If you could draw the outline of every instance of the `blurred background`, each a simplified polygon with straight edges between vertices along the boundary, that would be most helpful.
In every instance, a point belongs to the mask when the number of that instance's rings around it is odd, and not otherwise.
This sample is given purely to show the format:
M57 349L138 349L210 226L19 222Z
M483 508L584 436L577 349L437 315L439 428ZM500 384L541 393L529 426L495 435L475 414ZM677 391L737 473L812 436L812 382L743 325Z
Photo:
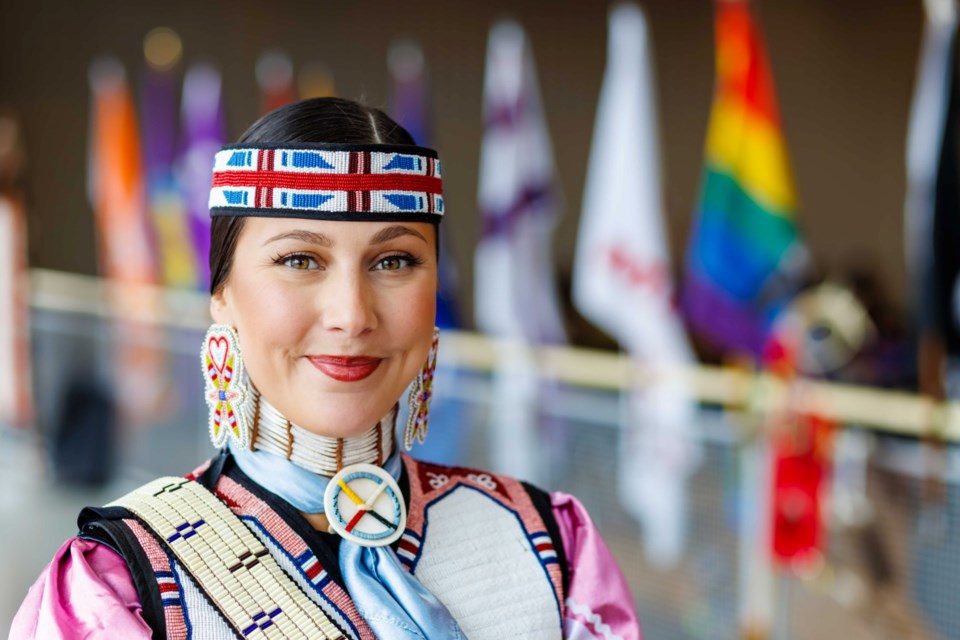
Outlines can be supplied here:
M959 638L960 614L952 595L960 584L960 520L956 356L960 346L960 166L957 162L956 7L953 0L647 1L637 5L566 1L363 3L272 1L129 3L0 0L0 479L0 568L0 627L5 629L33 580L74 527L81 506L102 503L157 475L184 473L211 455L196 354L207 324L208 191L213 153L268 110L299 98L334 95L380 107L441 154L444 182L440 363L429 439L415 452L430 460L491 468L575 494L586 504L628 576L647 638Z

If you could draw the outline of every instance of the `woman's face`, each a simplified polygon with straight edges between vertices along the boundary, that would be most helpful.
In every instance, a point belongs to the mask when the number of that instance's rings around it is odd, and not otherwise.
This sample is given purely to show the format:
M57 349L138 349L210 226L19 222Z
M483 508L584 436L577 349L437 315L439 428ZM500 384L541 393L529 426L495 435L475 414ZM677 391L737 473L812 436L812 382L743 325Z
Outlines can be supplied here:
M320 435L349 438L363 433L386 415L427 359L433 333L437 282L436 236L430 223L354 222L251 217L243 222L227 283L210 301L213 320L236 328L247 373L262 395L292 422Z

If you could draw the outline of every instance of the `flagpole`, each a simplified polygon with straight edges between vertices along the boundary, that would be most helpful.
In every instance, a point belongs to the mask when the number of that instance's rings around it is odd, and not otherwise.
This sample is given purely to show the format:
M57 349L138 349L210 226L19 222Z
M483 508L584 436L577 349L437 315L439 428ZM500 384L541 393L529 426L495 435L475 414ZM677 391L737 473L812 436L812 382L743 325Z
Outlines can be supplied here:
M780 571L776 573L776 605L775 610L777 613L774 618L773 640L787 640L791 637L792 621L790 601L793 593L793 579L784 572Z
M738 587L739 606L738 617L740 636L743 640L768 640L776 617L777 603L773 596L776 586L771 554L769 506L772 502L770 492L770 445L761 431L756 437L746 442L740 450L740 497Z

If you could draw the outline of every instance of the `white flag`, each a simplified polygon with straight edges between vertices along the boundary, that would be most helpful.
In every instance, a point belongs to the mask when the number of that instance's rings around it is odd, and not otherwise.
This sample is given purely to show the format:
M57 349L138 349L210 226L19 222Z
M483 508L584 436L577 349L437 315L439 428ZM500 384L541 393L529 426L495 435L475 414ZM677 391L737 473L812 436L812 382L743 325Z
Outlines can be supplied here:
M542 110L538 84L529 42L521 26L510 20L494 25L489 37L484 88L484 116L486 123L481 151L478 199L483 227L475 256L475 300L477 325L482 331L496 336L536 343L563 342L565 337L553 276L551 249L552 234L561 205L556 183L552 146Z
M698 458L692 431L694 412L682 378L676 369L694 362L689 345L674 304L669 252L664 230L655 94L646 23L640 8L626 3L613 8L609 17L608 61L600 97L586 183L573 278L573 302L586 318L616 338L639 363L654 370L655 382L635 391L624 403L625 419L620 465L620 495L626 509L642 522L647 553L653 563L668 567L679 560L684 545L685 479Z
M953 64L951 57L951 50L957 27L957 11L953 0L927 0L921 50L907 136L906 157L907 181L904 216L904 237L907 269L912 291L918 298L927 286L927 279L933 252L933 223L937 180L946 123ZM926 301L918 300L918 307L923 309Z

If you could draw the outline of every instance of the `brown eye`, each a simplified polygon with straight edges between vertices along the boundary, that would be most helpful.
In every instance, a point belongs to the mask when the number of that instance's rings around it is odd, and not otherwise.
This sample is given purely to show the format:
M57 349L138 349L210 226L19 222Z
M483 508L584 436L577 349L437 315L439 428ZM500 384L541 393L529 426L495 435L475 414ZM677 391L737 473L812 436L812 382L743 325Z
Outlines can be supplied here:
M302 255L291 255L284 259L283 264L288 267L298 270L306 270L313 269L317 267L316 261L308 256Z
M400 256L390 256L380 260L377 266L378 269L388 271L398 270L404 267L408 261L404 258Z

